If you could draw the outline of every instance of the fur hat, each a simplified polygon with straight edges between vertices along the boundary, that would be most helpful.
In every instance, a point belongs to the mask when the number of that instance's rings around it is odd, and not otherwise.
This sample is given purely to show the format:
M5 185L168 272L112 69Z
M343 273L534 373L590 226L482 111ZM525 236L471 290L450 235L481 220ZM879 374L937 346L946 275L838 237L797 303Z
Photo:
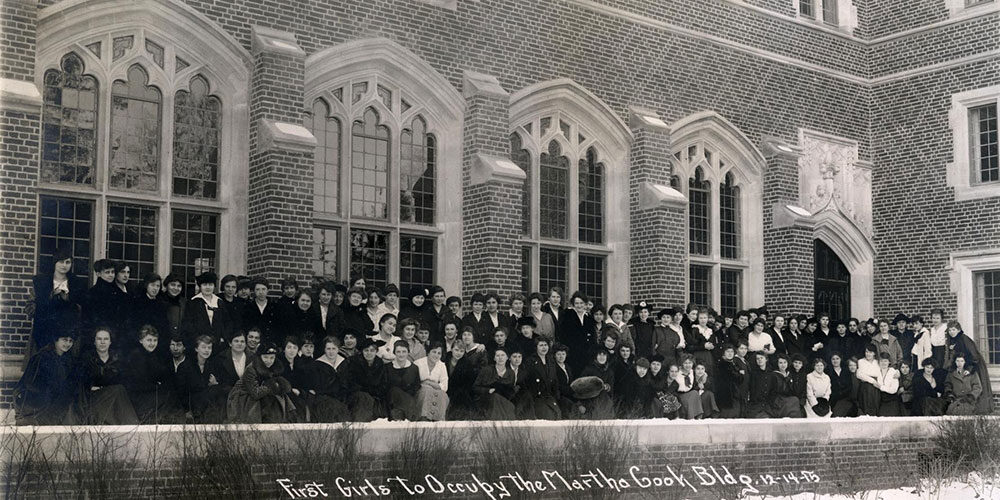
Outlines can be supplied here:
M522 326L531 326L533 329L537 327L536 319L532 316L523 316L517 319L516 325L516 329L520 330Z
M826 398L817 398L817 404L812 406L812 411L818 416L825 416L830 413L831 408L829 402Z

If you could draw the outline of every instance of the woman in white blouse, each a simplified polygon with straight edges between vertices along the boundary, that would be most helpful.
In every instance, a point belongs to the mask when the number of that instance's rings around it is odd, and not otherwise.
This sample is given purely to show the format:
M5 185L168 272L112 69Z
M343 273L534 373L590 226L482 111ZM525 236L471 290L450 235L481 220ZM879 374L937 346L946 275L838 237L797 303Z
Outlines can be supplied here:
M868 344L865 348L865 358L858 360L858 369L856 375L860 382L858 390L857 402L859 415L869 415L873 416L878 415L879 405L881 398L878 384L881 372L876 356L877 349L874 344Z
M825 362L821 359L815 359L813 362L813 371L808 374L806 378L806 403L804 407L807 418L828 418L832 416L830 404L832 392L832 386L830 377L825 372ZM818 415L812 408L819 403L819 399L825 399L827 411L824 415Z
M900 372L890 365L891 361L889 353L882 353L879 358L879 374L877 378L880 395L879 405L877 415L880 416L902 416L900 395L898 394L899 386Z
M764 320L757 318L753 324L753 329L748 335L748 346L749 352L762 352L770 356L776 352L771 336L764 332L766 324Z
M393 350L396 342L402 339L395 335L397 321L395 316L391 314L383 314L378 323L378 333L369 337L375 340L380 340L386 343L377 349L377 356L386 363L390 363L396 358Z
M417 406L421 419L436 421L444 420L449 402L447 394L449 377L446 364L441 361L443 347L440 343L434 342L427 351L427 355L413 362L418 369L420 376L421 386L417 395Z

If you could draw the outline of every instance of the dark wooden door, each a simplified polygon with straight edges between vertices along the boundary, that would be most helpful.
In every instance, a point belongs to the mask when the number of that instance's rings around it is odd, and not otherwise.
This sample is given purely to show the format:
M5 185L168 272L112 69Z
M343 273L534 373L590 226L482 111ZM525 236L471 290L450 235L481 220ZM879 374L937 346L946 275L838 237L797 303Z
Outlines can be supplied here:
M851 294L850 285L850 273L836 253L823 242L817 239L814 243L815 275L814 286L814 305L816 314L829 313L832 320L850 318L850 298Z

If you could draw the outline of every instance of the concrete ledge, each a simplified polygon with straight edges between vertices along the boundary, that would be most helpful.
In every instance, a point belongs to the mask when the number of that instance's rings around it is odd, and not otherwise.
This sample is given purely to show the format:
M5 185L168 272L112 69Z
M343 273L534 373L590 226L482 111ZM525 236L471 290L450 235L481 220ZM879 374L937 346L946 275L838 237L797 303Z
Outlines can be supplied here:
M259 26L252 26L252 53L255 54L263 52L291 55L301 57L305 57L305 52L298 44L293 33L273 29Z
M41 109L43 103L41 95L35 83L24 81L4 78L0 80L0 109L39 114Z
M465 70L463 73L463 96L467 99L471 97L480 96L508 99L511 95L500 84L497 78L491 75Z
M477 185L493 181L515 183L519 184L523 183L526 177L526 173L509 159L501 157L482 154L476 154L473 163L471 174L471 185Z
M629 106L629 125L630 129L641 129L668 134L670 133L670 126L661 119L656 111L651 109L637 106Z
M810 230L813 230L816 224L810 212L804 208L781 202L773 204L773 226L777 228L798 227Z
M317 142L312 133L302 125L288 123L265 119L261 119L258 123L259 142L257 148L258 152L264 152L274 150L298 152L314 152Z
M684 209L687 205L687 199L682 193L669 186L660 185L649 182L643 182L639 188L639 209L644 210L659 208L667 208Z

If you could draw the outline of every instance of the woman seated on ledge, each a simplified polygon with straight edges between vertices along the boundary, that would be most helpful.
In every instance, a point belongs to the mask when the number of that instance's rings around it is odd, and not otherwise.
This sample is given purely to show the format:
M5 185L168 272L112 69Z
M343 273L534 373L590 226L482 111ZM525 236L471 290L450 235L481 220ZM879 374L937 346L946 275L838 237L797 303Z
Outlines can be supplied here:
M977 401L983 391L979 375L975 366L966 364L966 357L965 353L957 352L952 360L954 367L949 373L945 381L945 396L949 402L947 415L970 415L975 414Z
M281 376L283 372L282 364L275 362L279 351L273 343L268 343L260 348L259 352L230 393L228 400L228 420L233 423L279 423L294 422L296 409L287 394L291 391L291 384Z
M936 360L932 357L928 357L922 361L922 371L913 380L913 405L914 415L933 416L939 416L944 414L947 407L947 400L943 397L945 390L936 369Z
M70 380L73 358L68 354L74 343L74 337L71 332L63 331L55 334L55 341L44 347L31 358L21 378L14 389L15 425L60 425L66 423L75 395L75 384Z
M109 328L99 327L94 334L94 349L84 354L81 365L82 380L80 394L80 406L85 422L92 425L134 425L139 422L122 381L122 361L117 352L111 350L112 340Z

